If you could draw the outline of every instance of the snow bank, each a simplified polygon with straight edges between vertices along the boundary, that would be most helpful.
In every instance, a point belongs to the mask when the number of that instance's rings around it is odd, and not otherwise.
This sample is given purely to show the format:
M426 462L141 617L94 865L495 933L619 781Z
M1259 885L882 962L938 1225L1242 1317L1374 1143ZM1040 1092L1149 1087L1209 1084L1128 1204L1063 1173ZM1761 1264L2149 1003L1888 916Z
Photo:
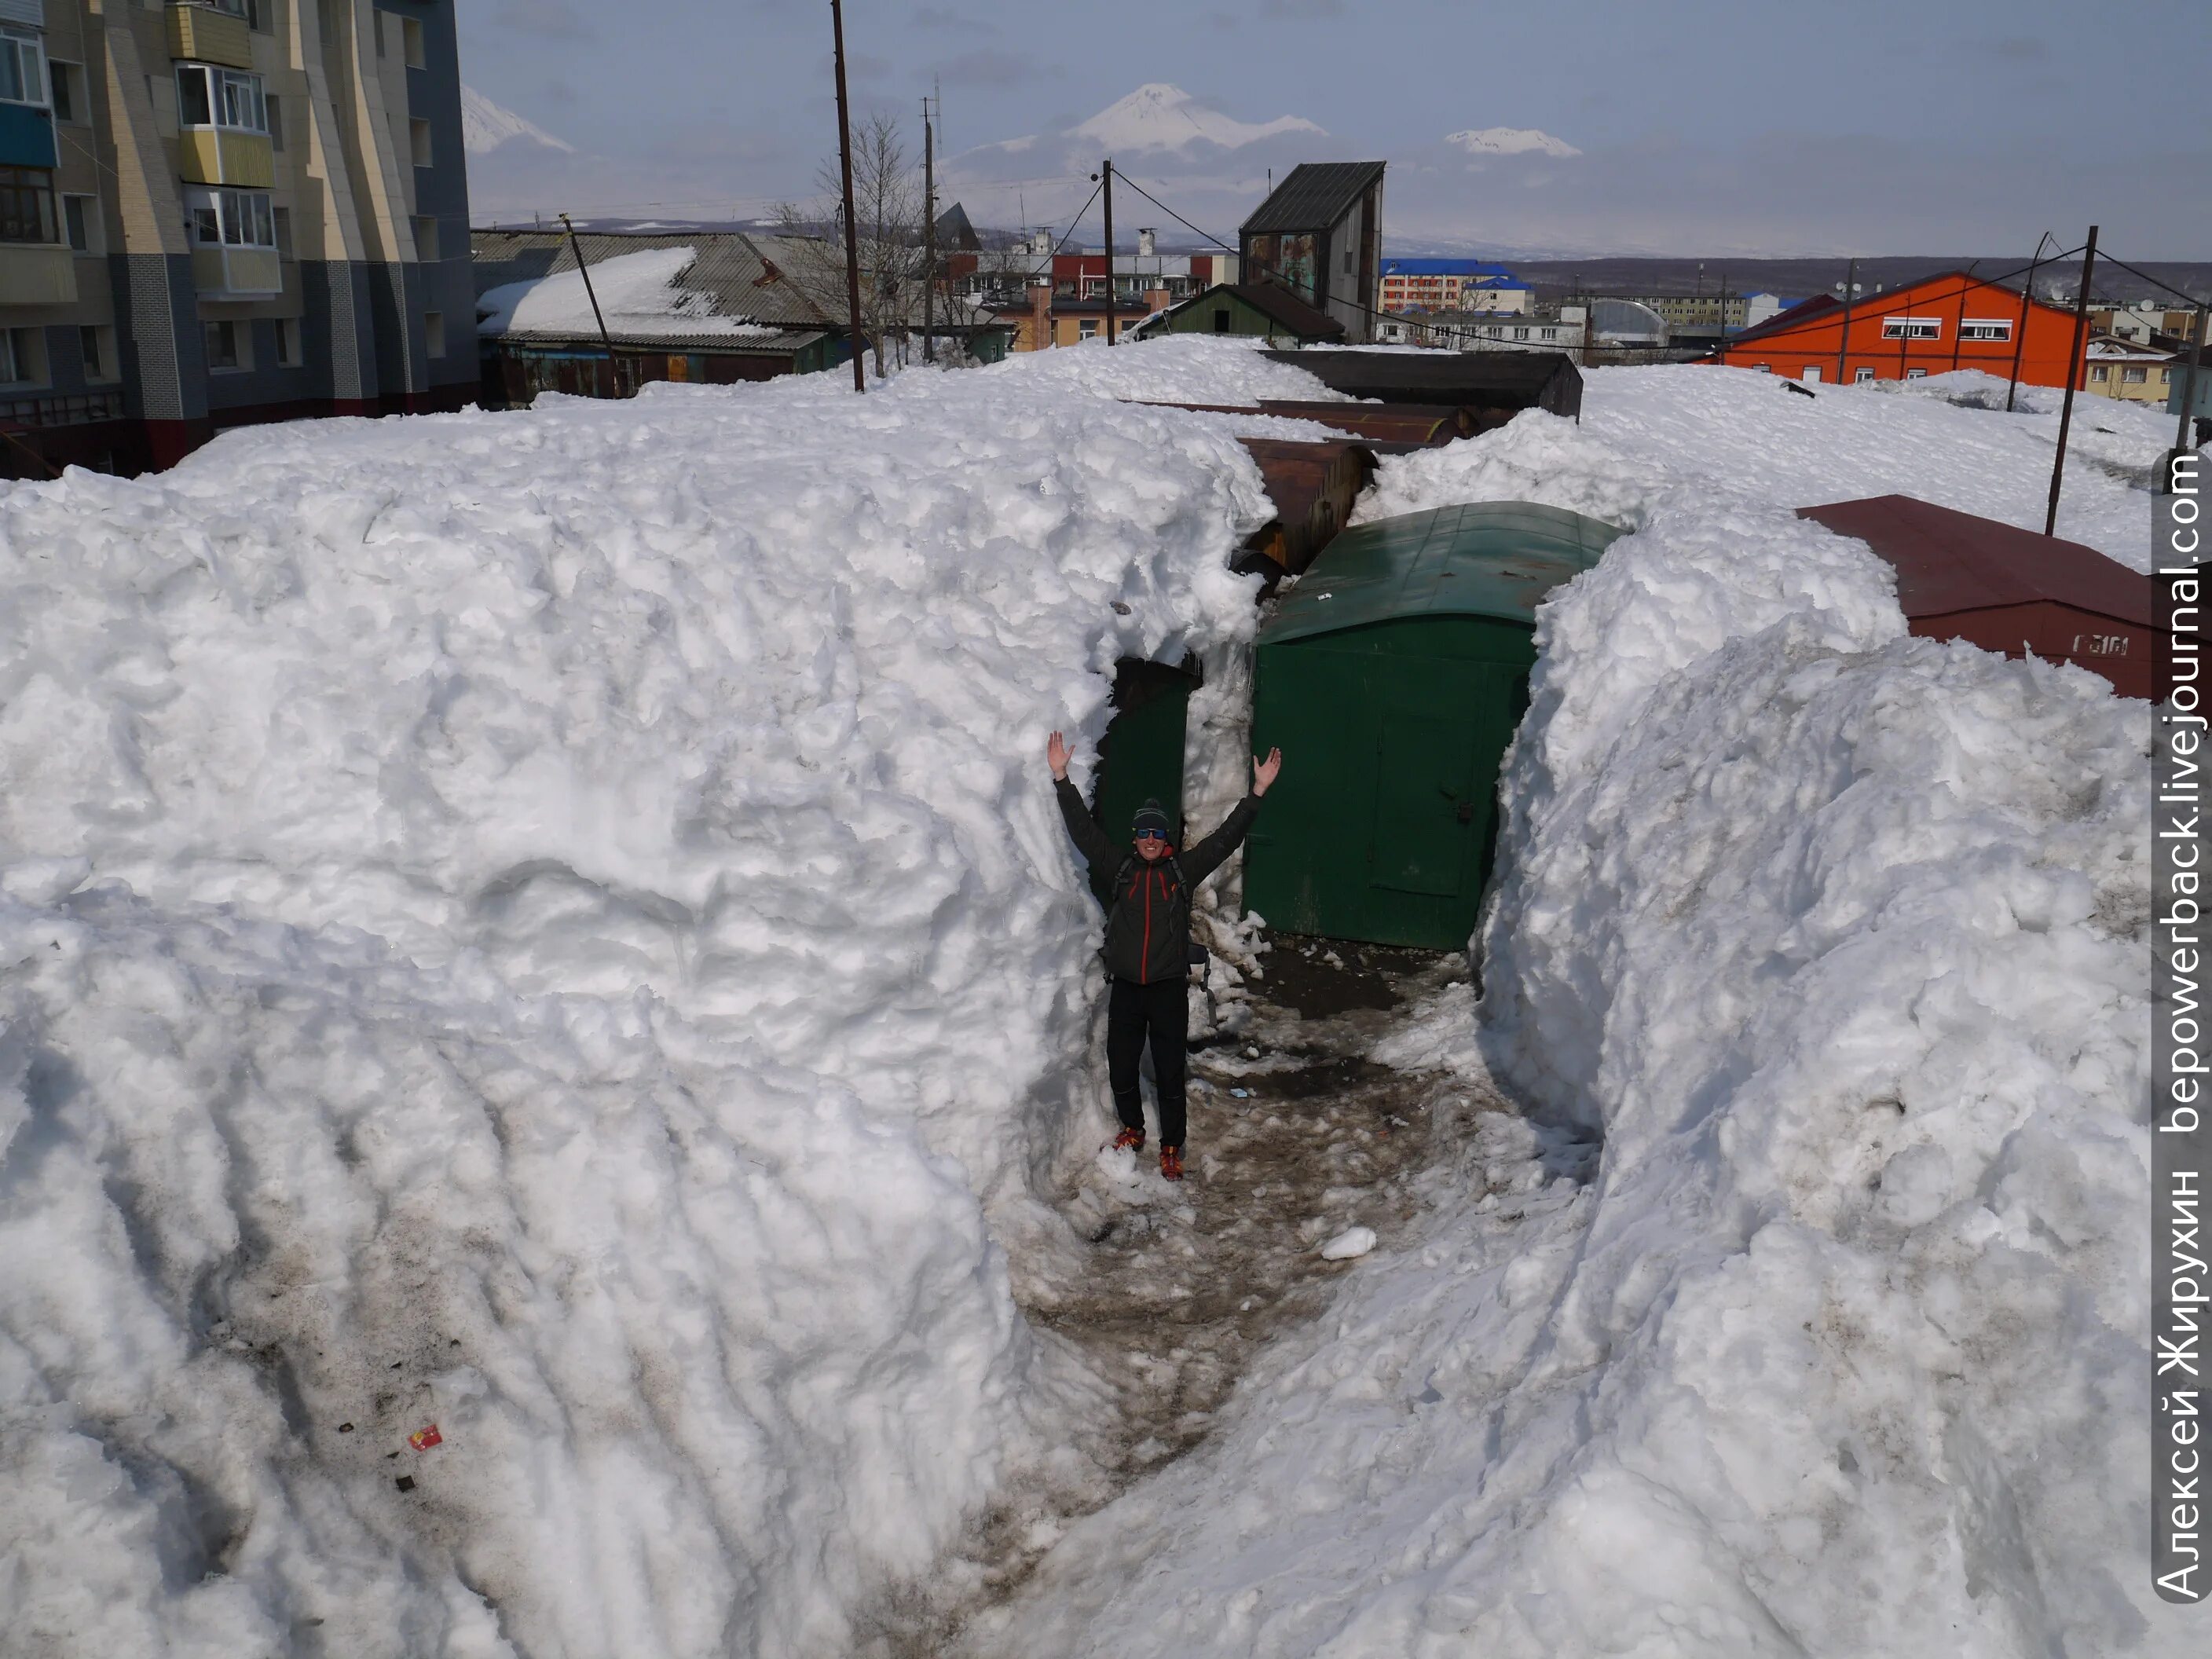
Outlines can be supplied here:
M2058 422L2055 409L2002 412L2001 381L1995 408L1957 406L1935 393L1890 392L1867 386L1820 386L1813 399L1793 395L1778 378L1750 370L1670 366L1589 370L1582 424L1570 434L1547 416L1525 415L1484 440L1388 459L1355 516L1362 520L1455 501L1516 496L1558 503L1633 526L1645 499L1667 486L1705 489L1727 498L1794 507L1896 491L2040 532ZM2149 568L2148 486L2153 467L2173 434L2171 420L2101 399L2077 398L2057 531L2138 570Z
M1086 1073L1096 917L1048 797L1045 732L1096 739L1116 656L1177 654L1249 633L1252 588L1223 559L1266 507L1231 420L1126 408L1039 375L913 375L860 401L824 379L741 388L660 388L629 404L550 399L532 413L321 422L230 434L171 473L131 483L82 473L0 497L0 1559L14 1561L10 1636L62 1652L844 1654L870 1604L941 1552L1010 1464L1041 1445L1042 1371L982 1220L1097 1121ZM1253 360L1185 353L1194 374Z
M1177 335L1131 344L1126 341L1109 348L1103 339L1015 357L981 371L987 377L1008 377L1115 398L1251 406L1261 398L1313 402L1352 401L1306 371L1266 357L1263 340ZM1342 436L1332 429L1322 428L1312 435Z
M767 335L776 331L757 322L715 313L712 295L678 286L679 277L696 261L695 247L673 246L617 256L592 265L589 289L581 273L570 270L493 288L480 295L477 302L479 330L486 333L531 332L597 336L602 317L611 335L670 337Z
M1601 373L1583 431L1543 418L1399 467L1409 475L1627 515L1640 527L1545 608L1533 708L1511 758L1501 888L1487 916L1480 1056L1455 989L1382 1046L1391 1062L1494 1075L1543 1110L1542 1123L1489 1116L1450 1153L1456 1202L1356 1267L1329 1316L1251 1376L1220 1438L1072 1531L983 1644L990 1652L1300 1655L1976 1656L2194 1653L2183 1614L2154 1599L2144 1571L2147 1131L2148 711L2081 672L1905 637L1879 561L1787 514L1807 486L2026 492L2032 451L1979 435L1992 416L1899 398L1837 400L1822 421L1769 470L1721 481L1710 463L1664 464L1674 422L1714 417L1753 380L1694 369ZM1880 413L1922 434L1910 466L1850 447ZM1948 432L2012 463L1980 481L1932 435ZM1578 1185L1581 1146L1602 1133L1595 1178Z

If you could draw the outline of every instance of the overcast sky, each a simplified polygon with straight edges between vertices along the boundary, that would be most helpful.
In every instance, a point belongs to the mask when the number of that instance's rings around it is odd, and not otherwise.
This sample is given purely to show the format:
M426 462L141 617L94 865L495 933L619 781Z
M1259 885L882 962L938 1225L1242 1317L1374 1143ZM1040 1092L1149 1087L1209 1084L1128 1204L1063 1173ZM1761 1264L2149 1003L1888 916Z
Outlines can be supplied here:
M1115 162L1202 228L1230 234L1276 173L1304 159L1386 159L1386 240L1577 252L1995 253L2029 247L2046 228L2071 246L2093 220L2123 258L2212 257L2212 9L2194 0L2108 0L2092 9L2039 0L1868 0L1845 7L1707 0L1595 0L1574 9L1450 0L1121 0L1106 6L848 0L845 20L854 104L917 121L921 94L941 83L947 187L983 222L1066 225L1085 195L1097 145L1062 135L1144 84L1170 82L1204 107L1251 127L1296 117L1326 131L1117 153ZM464 81L576 149L569 155L516 141L470 161L478 217L558 210L720 217L811 193L814 170L836 142L827 0L639 0L616 9L569 0L459 0ZM1543 134L1508 155L1448 135L1496 129ZM1154 213L1117 202L1117 228L1161 218Z

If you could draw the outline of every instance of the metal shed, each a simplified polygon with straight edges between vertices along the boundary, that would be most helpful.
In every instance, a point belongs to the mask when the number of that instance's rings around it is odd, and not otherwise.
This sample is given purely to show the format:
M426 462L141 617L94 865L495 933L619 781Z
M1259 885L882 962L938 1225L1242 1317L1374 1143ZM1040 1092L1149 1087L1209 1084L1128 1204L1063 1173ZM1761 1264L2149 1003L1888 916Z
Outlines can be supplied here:
M1335 391L1356 398L1370 398L1391 404L1461 405L1481 414L1510 416L1527 408L1540 408L1561 416L1578 417L1583 388L1581 374L1565 352L1536 350L1445 351L1303 349L1267 352L1269 358L1309 372Z
M1356 442L1243 438L1238 441L1253 456L1277 516L1251 537L1231 562L1232 568L1275 580L1285 574L1301 574L1348 522L1356 499L1371 478L1377 465L1374 450Z
M2071 662L2104 678L2123 696L2155 700L2163 641L2151 576L2129 569L2090 548L1897 494L1802 508L1800 515L1864 542L1897 571L1899 599L1914 635L1939 639L1961 639L2003 655Z
M1463 947L1474 928L1494 847L1497 782L1501 760L1526 706L1535 609L1553 588L1592 566L1621 530L1561 509L1518 501L1459 505L1357 526L1337 537L1261 627L1255 648L1254 747L1281 746L1291 758L1255 830L1246 860L1245 902L1278 929L1440 950Z

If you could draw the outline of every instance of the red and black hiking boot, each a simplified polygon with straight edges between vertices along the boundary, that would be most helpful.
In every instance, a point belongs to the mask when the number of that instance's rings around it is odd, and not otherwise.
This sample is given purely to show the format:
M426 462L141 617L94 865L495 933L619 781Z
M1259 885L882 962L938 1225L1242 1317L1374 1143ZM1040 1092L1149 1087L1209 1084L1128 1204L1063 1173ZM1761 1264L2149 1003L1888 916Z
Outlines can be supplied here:
M1129 1149L1140 1152L1145 1145L1146 1135L1142 1129L1123 1127L1112 1144L1114 1150Z
M1162 1176L1165 1180L1180 1182L1183 1177L1182 1148L1163 1145L1160 1152L1160 1169Z

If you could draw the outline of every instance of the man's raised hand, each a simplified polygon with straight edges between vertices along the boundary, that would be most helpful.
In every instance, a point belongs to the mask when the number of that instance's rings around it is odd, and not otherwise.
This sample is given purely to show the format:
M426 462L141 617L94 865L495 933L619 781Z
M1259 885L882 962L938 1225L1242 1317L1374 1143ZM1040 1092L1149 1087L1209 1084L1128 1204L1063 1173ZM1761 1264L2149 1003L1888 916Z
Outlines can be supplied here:
M1253 762L1253 793L1255 797L1262 796L1272 785L1279 771L1282 757L1279 747L1271 749L1264 761L1255 758Z
M1055 781L1065 781L1070 759L1070 753L1060 732L1056 730L1050 733L1048 746L1048 760L1051 773Z

